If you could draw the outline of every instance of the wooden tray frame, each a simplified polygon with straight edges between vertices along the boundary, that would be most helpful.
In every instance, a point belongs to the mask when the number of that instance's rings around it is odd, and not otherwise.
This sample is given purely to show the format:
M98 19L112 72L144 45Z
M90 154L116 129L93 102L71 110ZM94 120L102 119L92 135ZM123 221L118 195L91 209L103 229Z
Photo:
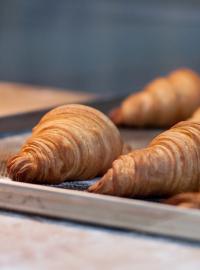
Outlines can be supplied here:
M56 218L68 219L76 221L124 229L134 230L154 234L156 234L179 238L188 239L195 241L200 241L200 211L196 210L180 209L176 207L147 201L121 198L109 196L93 194L81 191L68 190L45 186L14 182L4 179L0 179L0 208L3 209L41 215ZM0 118L0 132L17 132L26 130L32 127L47 110L43 110ZM118 103L122 98L107 100L94 102L89 104L105 112Z

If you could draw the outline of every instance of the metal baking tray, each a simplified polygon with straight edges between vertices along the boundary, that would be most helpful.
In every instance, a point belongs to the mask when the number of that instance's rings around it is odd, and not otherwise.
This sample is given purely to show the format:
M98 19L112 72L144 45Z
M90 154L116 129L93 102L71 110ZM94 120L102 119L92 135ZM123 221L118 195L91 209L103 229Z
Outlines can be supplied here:
M158 202L123 198L88 193L84 191L95 180L89 181L76 181L72 183L65 183L61 185L53 186L36 185L32 184L14 182L3 176L6 176L5 165L5 160L2 159L1 165L2 169L2 175L0 183L0 208L3 209L57 218L66 219L93 224L138 231L148 233L192 240L200 242L200 211L189 209L180 209L174 206L164 205ZM31 132L31 128L38 122L42 115L48 111L48 109L36 111L3 117L0 117L0 130L1 134L0 145L0 155L6 155L6 150L8 141L16 150L19 146L19 141L27 136ZM145 129L147 130L135 129L130 129L122 128L120 131L124 140L135 148L140 148L146 146L151 139L162 131L161 130ZM92 106L106 113L111 109L119 104L123 97L109 98L86 103L83 103Z

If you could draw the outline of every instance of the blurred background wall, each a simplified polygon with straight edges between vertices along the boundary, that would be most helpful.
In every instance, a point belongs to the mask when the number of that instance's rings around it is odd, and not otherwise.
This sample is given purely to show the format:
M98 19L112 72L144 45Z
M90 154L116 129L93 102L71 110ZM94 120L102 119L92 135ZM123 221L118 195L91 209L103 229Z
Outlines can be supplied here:
M43 85L47 85L94 92L109 93L107 92L124 93L137 90L149 80L159 74L164 74L171 69L181 66L188 66L200 71L200 1L163 0L58 0L0 0L0 80L16 81Z

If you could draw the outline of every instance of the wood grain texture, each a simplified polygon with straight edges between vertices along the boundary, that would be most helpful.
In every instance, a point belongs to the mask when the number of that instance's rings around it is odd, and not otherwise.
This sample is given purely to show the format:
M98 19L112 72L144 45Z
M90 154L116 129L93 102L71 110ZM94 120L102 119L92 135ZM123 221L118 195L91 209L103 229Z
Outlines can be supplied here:
M107 230L96 227L90 227L67 222L53 221L41 218L4 213L0 212L1 231L0 234L1 239L0 252L0 266L2 270L25 270L46 269L53 270L55 269L64 270L68 269L73 270L80 269L95 270L123 270L131 269L147 270L145 269L164 270L172 269L181 270L189 270L187 269L198 270L200 267L200 259L199 261L200 252L199 245L191 245L183 243L178 243L164 239L139 235L135 233Z
M46 87L32 86L23 84L0 82L0 116L4 116L8 115L42 109L68 103L77 103L91 100L96 96L90 93L69 91L69 90L64 91L57 89Z
M53 217L91 223L92 224L98 224L111 227L121 228L171 236L200 241L200 229L199 225L200 219L200 212L195 210L184 210L173 207L160 204L114 197L86 193L86 192L67 190L63 190L50 187L14 182L5 179L1 179L0 184L0 208L11 210L19 211Z

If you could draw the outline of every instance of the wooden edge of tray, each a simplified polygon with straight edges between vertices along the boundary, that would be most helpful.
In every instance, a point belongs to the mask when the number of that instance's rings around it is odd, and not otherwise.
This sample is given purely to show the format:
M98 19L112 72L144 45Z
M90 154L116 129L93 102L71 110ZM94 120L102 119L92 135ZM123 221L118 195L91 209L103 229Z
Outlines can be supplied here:
M15 182L5 179L0 179L0 208L3 209L35 214L49 217L65 219L112 227L156 234L191 240L200 241L200 212L196 210L190 210L180 209L176 207L138 200L115 197L95 194L80 191L66 190L46 186Z

